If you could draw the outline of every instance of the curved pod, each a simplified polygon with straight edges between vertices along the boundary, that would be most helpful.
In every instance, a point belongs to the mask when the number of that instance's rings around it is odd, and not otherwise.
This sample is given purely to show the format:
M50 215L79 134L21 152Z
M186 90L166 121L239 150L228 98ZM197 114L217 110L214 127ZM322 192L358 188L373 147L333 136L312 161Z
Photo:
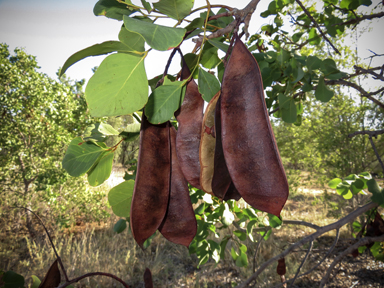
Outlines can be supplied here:
M176 150L176 129L170 124L171 161L171 178L170 193L167 211L159 230L165 238L174 243L183 245L188 247L196 234L197 230L197 223L189 194L188 184L180 168Z
M137 173L132 200L130 216L130 223L133 236L137 243L142 247L145 240L149 238L159 227L163 220L167 210L169 197L170 181L170 173L171 165L170 161L169 122L158 125L151 124L143 112L140 135L140 145L137 168Z
M205 112L202 124L201 133L201 138L199 150L200 168L200 184L204 192L208 193L213 195L212 188L212 181L214 170L214 165L215 145L216 141L215 137L214 124L215 110L216 104L220 96L220 90L211 100L208 105Z
M255 59L238 37L236 35L236 41L224 73L221 94L221 111L222 141L225 160L232 180L237 190L247 203L257 209L279 216L288 196L288 184L270 123L266 107L260 70Z
M193 186L201 190L200 181L200 173L199 150L201 135L201 130L203 118L204 101L199 93L197 83L192 79L186 86L185 96L182 104L179 110L174 114L178 122L178 127L176 139L176 148L180 166L186 180ZM188 67L184 62L181 74L181 80L187 79L191 74Z

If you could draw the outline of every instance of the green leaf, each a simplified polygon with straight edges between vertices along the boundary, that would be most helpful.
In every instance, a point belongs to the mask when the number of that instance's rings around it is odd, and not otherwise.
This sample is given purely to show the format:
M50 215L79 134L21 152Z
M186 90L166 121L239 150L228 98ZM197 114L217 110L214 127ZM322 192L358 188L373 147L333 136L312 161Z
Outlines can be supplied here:
M107 136L100 132L99 129L98 129L101 123L96 123L87 127L84 133L84 140L87 141L91 141L102 142L106 140Z
M78 177L86 173L94 164L105 150L99 146L94 143L89 141L85 142L81 137L77 137L71 141L64 157L62 164L63 168L67 171L70 176Z
M337 67L335 61L332 59L328 58L328 59L323 60L321 64L320 69L324 74L326 76L330 74L331 74L335 73L340 72Z
M144 66L144 57L139 57L134 55L122 53L118 53L106 57L89 81L85 91L85 95L92 117L116 116L129 114L141 109L146 103L148 99L148 84Z
M41 281L37 276L33 275L31 276L32 278L32 284L30 288L39 288L39 286L41 282Z
M237 257L236 262L236 266L241 267L246 267L248 266L248 262L247 255L245 252L241 251L239 257Z
M153 124L158 124L163 123L169 120L173 117L174 113L180 106L182 102L182 88L186 81L177 81L173 82L169 81L165 81L164 85L160 86L153 91L150 96L147 104L145 108L145 114L148 118L149 122Z
M201 94L203 99L207 102L209 102L212 98L220 89L220 84L217 78L213 75L200 68L199 67L198 85L198 89Z
M320 44L321 40L322 39L318 36L317 31L317 29L316 28L312 28L309 33L309 44L314 45L316 46Z
M353 195L350 190L350 184L349 184L345 181L343 181L337 185L336 190L339 195L343 196L344 199L350 199L354 196Z
M190 23L184 28L188 31L191 31L197 28L199 28L203 27L204 23L204 19L203 19L199 17L200 18L197 18L193 19L191 23Z
M124 219L119 219L115 224L113 228L114 232L116 232L118 234L122 233L126 228L127 226L127 221Z
M234 261L235 260L236 262L236 258L237 259L239 255L238 254L234 249L235 248L231 247L231 255Z
M106 135L119 135L119 132L112 127L111 125L104 123L97 123L95 127L97 127L97 129L101 134Z
M381 188L375 180L376 179L371 179L367 181L368 191L372 193L371 200L376 203L377 203L381 206L384 207L384 189L381 189Z
M109 191L108 198L109 204L110 204L115 215L119 216L120 217L129 217L130 215L131 204L133 193L133 192L135 181L131 180L130 180L123 182L113 188Z
M212 45L226 53L227 53L229 46L230 45L225 44L222 42L215 39L208 39L208 42Z
M306 63L307 66L309 71L315 70L320 68L322 64L322 60L321 60L316 56L308 56Z
M107 54L117 51L120 52L128 52L137 51L132 49L132 47L128 46L121 42L117 41L108 41L88 47L75 53L68 58L61 69L59 75L59 77L63 75L70 66L81 60L91 56L95 56ZM144 39L140 35L136 34L142 39Z
M268 212L269 223L272 228L276 228L282 225L283 221L278 217L272 214L269 214Z
M132 133L133 132L126 132L124 131L120 133L119 136L123 137L124 141L129 142L135 141L135 140L139 138L140 134L140 132L136 132Z
M265 232L266 231L263 231L259 232L262 237L263 237L265 241L268 240L272 232L272 231L270 228L269 230Z
M144 21L139 20L124 16L124 24L126 29L132 32L139 33L145 40L149 46L156 50L165 51L173 48L178 46L181 42L185 34L186 30L181 28L175 28L158 25Z
M23 276L16 273L12 271L8 271L3 274L2 281L3 281L5 285L2 287L7 288L23 288L24 286L25 281Z
M241 241L245 241L246 239L246 233L245 233L241 231L237 230L233 232L234 235L238 237Z
M328 88L325 84L324 80L324 76L321 76L319 80L318 85L316 89L315 94L316 99L321 101L324 102L328 102L333 97L334 93L333 91Z
M200 259L198 264L197 267L198 268L202 265L206 263L209 259L209 254L207 251L206 254L201 258Z
M296 122L297 116L297 111L296 107L295 102L291 97L286 97L283 93L279 93L278 97L279 101L279 104L282 115L282 119L286 122L288 123L292 123Z
M333 179L332 180L328 182L328 186L332 189L336 189L337 185L343 181L339 178L335 178Z
M109 178L112 171L114 152L112 151L106 151L101 155L100 159L88 172L88 181L90 185L94 187L97 186L101 185L103 182Z
M141 2L144 7L147 11L149 14L152 10L152 8L150 4L151 3L149 3L145 0L141 0Z
M217 51L219 49L213 46L208 42L206 42L203 48L202 53L200 60L200 62L205 68L210 69L215 68L221 61L218 56Z
M304 33L301 32L293 34L292 38L293 42L296 42L294 43L298 42Z
M364 179L367 180L368 180L372 179L372 175L368 172L362 172L363 173L359 174L359 177Z
M229 240L229 239L230 238L226 237L221 241L220 246L220 257L221 259L225 259L225 253L227 244Z
M123 26L120 31L118 37L120 41L128 47L127 51L134 52L144 52L145 50L144 44L145 42L144 38L140 35L140 34L129 31Z
M106 16L106 17L118 20L123 20L123 15L130 15L135 12L137 11L135 10L129 9L126 4L118 2L119 1L113 0L99 0L95 5L93 11L95 16ZM126 1L129 2L130 4L130 1Z
M196 79L198 78L198 55L197 55L193 53L186 53L188 54L184 55L184 59L189 69L193 74L193 78ZM183 65L183 63L181 63L181 68Z
M156 9L160 12L172 18L180 21L181 20L187 16L188 16L191 11L192 7L193 9L194 0L160 0L159 2L155 3L153 3L154 8Z

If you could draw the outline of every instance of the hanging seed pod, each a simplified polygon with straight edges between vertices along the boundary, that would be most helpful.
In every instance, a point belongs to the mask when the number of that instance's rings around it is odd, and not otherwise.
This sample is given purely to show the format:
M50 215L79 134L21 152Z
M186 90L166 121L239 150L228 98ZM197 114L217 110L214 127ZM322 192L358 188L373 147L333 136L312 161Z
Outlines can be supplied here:
M171 178L170 193L167 212L162 223L159 228L159 230L165 238L174 243L183 245L188 247L196 234L197 230L197 223L189 194L188 184L180 168L176 150L176 129L170 124L171 161Z
M170 153L169 130L169 122L158 125L151 124L143 112L140 135L140 144L137 168L137 173L132 200L130 218L131 229L134 238L141 248L145 240L149 238L159 227L163 220L167 210L169 197L170 181L171 157Z
M285 258L282 258L278 260L277 271L276 269L277 273L277 274L281 276L286 274L286 271Z
M144 277L144 282L145 288L153 288L153 285L152 274L149 268L146 268L144 274L143 279Z
M61 280L61 276L60 271L58 267L58 263L57 258L50 267L46 275L45 276L44 280L40 283L39 288L51 288L56 287L60 284Z
M176 148L180 166L186 180L193 186L201 190L200 181L200 172L199 149L203 116L204 102L198 90L196 82L192 79L186 86L186 90L184 99L180 109L176 111L175 116L179 124L176 139ZM184 61L181 74L181 80L187 79L190 75L189 69Z
M232 180L237 190L247 203L257 209L279 216L288 196L288 184L270 123L266 107L260 70L255 59L238 37L236 36L235 43L224 73L221 92L221 114L222 142L225 160Z
M241 197L233 184L229 174L227 166L225 161L224 156L222 145L221 132L221 98L220 96L216 103L215 112L215 116L214 120L215 124L215 135L216 139L214 157L214 169L212 181L212 191L214 195L221 199L226 200L232 199L239 200Z
M204 115L203 120L201 131L201 138L199 150L200 168L201 169L200 176L200 184L204 192L208 193L213 195L212 188L212 179L214 171L214 165L215 145L216 141L215 136L214 121L216 104L220 96L220 91L212 98L207 107Z

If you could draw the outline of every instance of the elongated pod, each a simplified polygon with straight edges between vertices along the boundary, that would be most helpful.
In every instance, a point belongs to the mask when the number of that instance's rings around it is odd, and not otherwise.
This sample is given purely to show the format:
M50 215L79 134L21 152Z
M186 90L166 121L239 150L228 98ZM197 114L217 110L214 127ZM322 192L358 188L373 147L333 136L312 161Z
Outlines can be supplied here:
M167 210L169 197L170 181L170 172L171 166L170 159L169 122L158 125L151 124L143 112L140 135L140 144L137 168L137 172L132 201L130 215L130 223L133 236L137 243L142 247L144 241L150 237L159 227L163 220Z
M239 200L241 197L232 182L225 160L222 146L221 131L221 97L219 97L216 104L215 111L215 116L214 120L215 124L215 137L216 139L214 155L214 169L212 181L212 190L213 194L221 199L226 200L232 199Z
M179 110L174 114L178 122L178 129L176 139L176 148L180 166L186 180L193 186L201 190L200 181L200 173L199 150L201 135L201 130L203 117L204 101L199 93L197 84L192 78L187 85L184 100ZM189 68L184 61L181 74L181 80L187 79L190 75Z
M255 208L278 216L287 199L289 190L287 181L269 119L266 107L260 70L255 59L238 37L237 37L229 60L224 73L221 92L221 115L222 141L225 160L232 180L237 190L246 202Z
M171 175L170 196L167 211L162 223L159 228L159 230L165 238L174 243L183 245L188 247L196 234L197 230L197 223L189 194L188 184L180 168L176 150L176 129L170 124L171 161Z
M209 102L204 115L203 120L201 132L201 138L199 150L200 168L200 184L204 192L208 193L213 195L212 188L212 181L214 170L214 166L215 144L216 143L214 127L214 119L216 103L220 96L220 90Z

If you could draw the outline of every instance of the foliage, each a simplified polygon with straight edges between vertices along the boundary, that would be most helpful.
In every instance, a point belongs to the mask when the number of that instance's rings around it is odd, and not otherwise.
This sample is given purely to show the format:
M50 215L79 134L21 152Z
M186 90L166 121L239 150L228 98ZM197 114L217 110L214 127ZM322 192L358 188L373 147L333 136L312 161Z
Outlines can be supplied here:
M372 1L322 1L322 11L317 11L317 6L308 4L305 8L289 0L271 1L267 11L261 13L261 17L273 17L273 23L262 26L260 32L250 37L247 44L259 65L266 94L266 102L269 112L273 114L277 139L286 168L313 170L332 176L356 173L371 167L376 158L365 138L351 139L347 135L359 130L364 130L372 114L365 111L372 109L371 98L356 88L354 75L341 71L350 68L349 57L327 56L322 38L338 53L351 54L348 47L335 47L328 38L338 41L344 37L349 27L362 21L356 15L360 6L370 6ZM209 101L220 88L226 59L219 57L218 50L229 53L234 30L215 35L237 18L248 24L245 19L223 8L215 14L209 6L200 8L207 10L194 19L186 21L192 9L191 1L170 1L163 0L152 5L143 0L143 8L127 2L125 6L117 2L107 7L100 0L95 6L96 15L103 15L125 22L119 34L120 42L107 46L107 42L84 49L69 58L61 72L84 57L118 52L107 56L88 84L86 91L86 98L93 116L117 116L129 114L139 110L144 112L150 123L157 124L174 121L174 112L178 110L184 97L186 81L168 76L168 64L162 77L146 80L142 63L151 50L163 51L173 49L169 63L184 41L200 35L195 50L183 56L193 78L197 78L199 91L205 101ZM223 202L197 189L191 188L191 200L198 206L195 210L199 230L190 247L190 251L198 256L200 266L211 258L217 262L222 258L230 241L232 259L241 267L247 265L246 248L241 242L248 237L254 242L253 227L266 228L257 231L264 237L269 237L272 230L265 227L264 218L253 208L240 209L233 200ZM113 153L119 145L109 147L99 140L85 142L79 138L75 139L79 155L92 155L76 162L82 173L90 173L90 168L100 166L104 153ZM110 191L109 200L117 215L128 217L129 205L133 189L132 178L127 174L126 181ZM348 178L339 183L340 194L349 199L367 185L358 175L351 185ZM360 97L365 98L359 106L354 97L347 97L341 87L333 89L333 85L349 86L361 92ZM155 24L160 15L165 15L178 21L174 27L167 27ZM293 34L284 30L285 15L290 15L295 27ZM220 228L233 224L238 228L232 235L220 235ZM270 227L281 226L281 220L269 214ZM143 96L149 84L153 92L146 101ZM115 229L120 232L126 227L119 220ZM103 105L106 91L111 95L107 105ZM127 82L134 83L134 89L125 89ZM143 50L143 42L151 46L150 50ZM380 193L374 193L373 200L378 201ZM118 134L127 141L128 130L126 134ZM68 149L64 162L71 155ZM175 10L169 8L170 2L175 6ZM208 236L212 233L218 242ZM124 213L120 206L128 207ZM307 17L308 10L314 18ZM138 43L137 47L126 43ZM319 34L319 27L325 34ZM183 26L184 20L190 24ZM121 76L110 78L112 74ZM247 34L247 25L243 29ZM120 103L124 96L124 104Z
M74 219L76 210L82 210L81 214L93 210L92 214L97 217L103 217L105 213L94 207L84 208L89 202L93 203L90 190L86 188L82 179L71 178L61 167L61 161L64 149L70 140L94 121L87 115L85 102L81 89L83 81L72 83L69 79L63 78L62 83L51 79L44 74L37 71L38 67L35 57L28 55L22 50L16 48L14 56L10 55L7 45L1 44L0 49L1 54L0 67L1 80L0 89L1 108L0 131L0 183L1 205L3 212L7 211L4 206L28 206L38 210L43 208L38 203L46 203L59 225L67 226ZM95 190L95 200L99 202L102 195ZM27 213L27 224L31 225L30 218Z

